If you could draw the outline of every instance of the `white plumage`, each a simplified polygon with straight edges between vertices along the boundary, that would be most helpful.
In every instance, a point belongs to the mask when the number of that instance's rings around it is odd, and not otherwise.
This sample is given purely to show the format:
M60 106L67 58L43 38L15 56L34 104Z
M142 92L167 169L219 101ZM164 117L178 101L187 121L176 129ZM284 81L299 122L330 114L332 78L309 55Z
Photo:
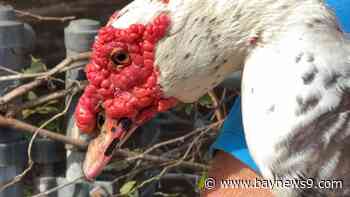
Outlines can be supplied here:
M136 22L146 23L162 12L170 13L172 24L167 36L157 45L156 62L160 72L159 82L165 95L175 97L184 102L193 102L224 79L229 74L244 67L242 93L243 121L249 148L264 177L269 179L312 178L316 180L329 179L344 180L343 189L336 190L281 188L275 191L282 196L350 196L350 130L349 125L350 121L350 44L339 28L335 17L320 0L190 0L170 0L169 4L163 4L156 0L136 0L121 11L122 15L113 25L117 27L125 27Z
M313 23L290 25L285 32L281 32L280 37L273 42L258 46L251 52L245 63L242 89L243 93L242 104L244 127L249 148L264 176L268 178L308 178L336 180L342 179L346 182L350 174L349 142L350 130L348 126L349 120L349 89L345 81L349 80L350 66L347 58L350 54L343 36L334 26L334 18L330 17L322 20L315 16Z

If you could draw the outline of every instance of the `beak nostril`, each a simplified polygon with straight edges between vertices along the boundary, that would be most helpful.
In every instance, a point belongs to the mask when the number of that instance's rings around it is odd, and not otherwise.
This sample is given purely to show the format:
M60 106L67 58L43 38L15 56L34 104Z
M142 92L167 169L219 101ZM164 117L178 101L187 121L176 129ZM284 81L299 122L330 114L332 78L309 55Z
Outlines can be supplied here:
M132 120L129 118L121 118L119 122L120 122L121 126L122 127L124 131L129 131L131 127L132 123Z
M104 155L108 157L111 156L117 145L120 141L119 139L114 139L110 145L109 145L104 154Z
M99 113L97 116L97 125L99 129L101 129L105 121L105 118L103 114Z

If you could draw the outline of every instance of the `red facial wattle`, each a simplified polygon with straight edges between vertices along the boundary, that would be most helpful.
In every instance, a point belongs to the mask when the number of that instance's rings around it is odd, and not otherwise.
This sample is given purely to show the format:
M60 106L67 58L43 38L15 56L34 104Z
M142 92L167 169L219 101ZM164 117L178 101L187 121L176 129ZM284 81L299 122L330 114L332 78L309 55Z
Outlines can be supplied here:
M96 119L96 115L99 111L104 110L106 115L111 118L117 119L125 117L132 119L139 124L152 118L157 112L164 111L174 106L177 101L173 98L165 98L157 82L158 76L157 68L154 64L155 50L158 41L165 36L167 30L170 24L170 20L167 15L161 14L150 24L145 25L139 24L135 24L126 29L119 29L115 28L110 24L100 30L96 41L93 46L93 54L90 62L86 68L86 74L90 83L86 89L79 102L75 113L77 124L81 131L89 133L94 130ZM110 58L116 50L125 53L128 57L129 61L119 65ZM111 17L116 20L116 16Z
M92 57L85 70L89 83L79 101L75 111L76 125L83 133L91 133L96 131L97 114L104 111L105 121L103 128L103 132L90 143L87 155L84 164L84 173L88 179L92 179L99 174L112 157L107 152L115 147L115 142L121 140L127 131L120 124L120 120L127 119L131 121L134 126L142 124L152 118L159 112L163 112L176 105L177 102L175 98L168 98L164 96L158 83L158 78L159 74L155 63L155 50L158 42L165 36L170 23L170 18L165 14L161 14L157 17L151 23L146 25L140 24L134 24L126 29L119 29L112 26L113 22L118 19L118 14L114 14L106 26L101 29L93 46ZM118 134L113 133L117 127ZM118 125L112 127L107 125Z

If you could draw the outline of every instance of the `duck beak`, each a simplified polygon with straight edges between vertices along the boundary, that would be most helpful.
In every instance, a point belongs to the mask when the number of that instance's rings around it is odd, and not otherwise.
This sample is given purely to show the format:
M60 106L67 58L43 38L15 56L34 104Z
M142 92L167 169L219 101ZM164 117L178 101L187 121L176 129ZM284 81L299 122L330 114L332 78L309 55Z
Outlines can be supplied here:
M90 142L86 156L83 165L83 172L86 179L91 181L95 179L101 173L112 157L114 152L123 145L126 140L130 137L132 133L136 130L137 126L131 119L127 118L122 118L118 120L110 118L106 118L101 130L100 134L94 139Z

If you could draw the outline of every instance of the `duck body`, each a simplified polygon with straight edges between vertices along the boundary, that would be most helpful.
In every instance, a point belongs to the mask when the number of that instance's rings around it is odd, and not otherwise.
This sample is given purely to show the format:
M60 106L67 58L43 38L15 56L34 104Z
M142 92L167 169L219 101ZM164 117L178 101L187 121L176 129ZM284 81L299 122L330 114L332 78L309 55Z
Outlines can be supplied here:
M264 178L272 180L313 180L312 185L288 187L275 187L274 190L278 196L296 197L301 196L350 196L350 136L349 122L350 118L350 43L340 28L334 15L326 6L323 1L315 0L296 1L292 0L172 0L168 1L154 0L135 0L110 20L107 26L121 30L126 29L136 24L159 24L156 19L161 15L166 15L169 20L167 31L154 45L154 50L151 58L156 75L153 81L159 89L159 99L171 98L186 103L195 101L209 90L214 87L234 71L243 69L242 88L242 100L243 124L249 149ZM325 180L335 181L340 180L342 185L335 188L320 188L318 183ZM145 35L137 42L144 43L144 38L150 37ZM131 58L131 66L136 62ZM151 33L159 30L152 29Z
M350 166L350 130L349 126L350 108L349 76L350 72L349 43L345 36L339 29L334 16L321 5L311 4L307 7L295 7L295 15L290 14L285 22L285 29L272 36L273 41L266 43L262 40L251 52L245 61L242 83L242 107L244 128L249 149L264 177L273 180L285 181L296 180L296 184L289 188L283 187L275 188L276 193L280 196L349 196ZM325 182L333 184L327 188L322 188ZM297 21L298 16L304 20ZM297 13L306 15L301 17ZM300 181L305 181L303 185Z

